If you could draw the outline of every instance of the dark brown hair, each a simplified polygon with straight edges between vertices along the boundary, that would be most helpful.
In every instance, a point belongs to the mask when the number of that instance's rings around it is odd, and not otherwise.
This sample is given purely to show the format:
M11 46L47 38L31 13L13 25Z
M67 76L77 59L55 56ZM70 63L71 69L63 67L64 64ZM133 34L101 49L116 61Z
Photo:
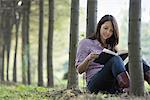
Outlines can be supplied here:
M113 33L111 37L106 40L106 43L112 48L110 49L114 51L116 46L119 42L119 32L118 25L115 18L111 15L104 15L100 20L97 25L97 27L96 31L93 35L93 36L87 38L94 40L95 39L96 39L101 43L102 43L100 37L100 29L102 25L103 24L107 21L111 21L113 28Z

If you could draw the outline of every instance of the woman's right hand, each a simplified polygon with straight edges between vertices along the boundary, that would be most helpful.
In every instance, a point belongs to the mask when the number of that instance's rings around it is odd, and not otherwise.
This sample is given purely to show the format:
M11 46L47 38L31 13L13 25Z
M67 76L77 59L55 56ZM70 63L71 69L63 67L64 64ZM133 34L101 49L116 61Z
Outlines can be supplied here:
M90 53L80 65L79 64L77 68L79 73L81 74L87 70L90 63L94 61L95 59L96 58L97 58L99 54L98 54L94 52Z
M92 52L86 57L85 61L86 59L89 63L93 62L97 57L98 59L98 55L100 55L94 52Z

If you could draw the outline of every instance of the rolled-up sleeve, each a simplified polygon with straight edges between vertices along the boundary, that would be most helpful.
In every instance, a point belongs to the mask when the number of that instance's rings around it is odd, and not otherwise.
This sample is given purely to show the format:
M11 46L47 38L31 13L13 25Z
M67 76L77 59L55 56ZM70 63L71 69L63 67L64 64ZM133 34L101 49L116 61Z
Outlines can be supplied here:
M76 55L76 60L75 64L76 68L83 60L84 62L84 60L88 55L90 53L88 41L89 40L85 39L83 40L79 43Z

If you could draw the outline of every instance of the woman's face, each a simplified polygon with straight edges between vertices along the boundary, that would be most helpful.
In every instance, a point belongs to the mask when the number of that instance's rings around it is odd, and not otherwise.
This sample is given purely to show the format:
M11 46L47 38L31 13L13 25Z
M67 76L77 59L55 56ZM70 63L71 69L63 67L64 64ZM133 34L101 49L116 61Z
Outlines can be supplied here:
M113 33L113 27L111 21L107 21L103 24L102 25L100 31L100 36L101 40L105 40L111 37Z

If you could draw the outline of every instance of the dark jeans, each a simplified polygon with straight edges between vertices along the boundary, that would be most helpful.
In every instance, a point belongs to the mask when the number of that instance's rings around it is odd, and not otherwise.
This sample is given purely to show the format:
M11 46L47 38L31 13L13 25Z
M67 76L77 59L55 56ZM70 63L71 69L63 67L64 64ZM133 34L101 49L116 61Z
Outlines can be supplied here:
M119 87L117 82L116 78L118 74L127 70L128 72L128 63L125 67L122 60L119 56L115 56L111 58L104 66L101 70L94 75L88 83L87 86L90 92L93 93L103 92L114 93L118 93L122 92ZM143 69L144 69L143 71L145 72L149 70L150 70L150 68L143 59Z

